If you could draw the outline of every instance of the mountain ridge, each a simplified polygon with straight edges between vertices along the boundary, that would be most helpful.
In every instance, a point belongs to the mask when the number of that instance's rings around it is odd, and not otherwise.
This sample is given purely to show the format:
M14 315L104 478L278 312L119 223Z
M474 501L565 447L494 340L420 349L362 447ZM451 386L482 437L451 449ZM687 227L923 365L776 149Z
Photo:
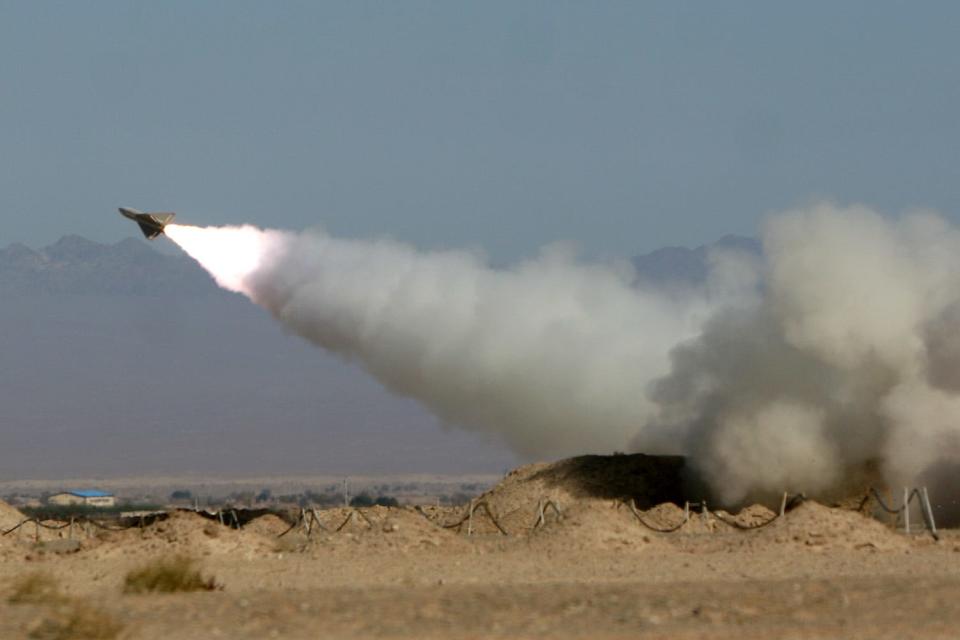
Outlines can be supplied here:
M142 296L175 294L179 296L217 295L220 290L206 272L186 255L169 255L158 251L143 241L130 237L113 244L103 244L78 235L68 235L45 247L33 249L21 243L12 243L0 249L0 294L10 295L59 294L84 295L122 295ZM639 279L660 284L696 285L705 281L709 270L709 255L715 250L737 250L759 255L761 251L760 243L754 238L728 235L713 243L692 248L674 246L662 248L630 258Z
M102 244L78 235L67 235L50 245L35 250L21 243L13 243L0 249L0 292L7 295L52 294L163 295L175 292L179 295L210 295L218 291L211 278L194 262L186 256L168 255L159 252L140 240L128 238L113 244Z

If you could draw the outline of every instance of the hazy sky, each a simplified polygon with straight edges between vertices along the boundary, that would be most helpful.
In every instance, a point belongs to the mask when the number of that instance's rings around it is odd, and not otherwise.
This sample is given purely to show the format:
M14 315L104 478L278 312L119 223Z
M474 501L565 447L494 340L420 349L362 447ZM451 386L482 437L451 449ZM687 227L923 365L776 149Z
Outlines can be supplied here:
M391 235L424 246L483 247L497 259L513 259L557 239L575 240L591 254L630 254L669 244L699 245L727 233L752 234L761 215L821 196L869 203L888 211L927 205L958 219L960 185L960 3L932 2L507 2L34 2L0 2L0 242L48 243L69 232L111 242L133 232L115 214L116 205L179 212L184 220L212 224L244 222L295 228L321 224L338 235Z

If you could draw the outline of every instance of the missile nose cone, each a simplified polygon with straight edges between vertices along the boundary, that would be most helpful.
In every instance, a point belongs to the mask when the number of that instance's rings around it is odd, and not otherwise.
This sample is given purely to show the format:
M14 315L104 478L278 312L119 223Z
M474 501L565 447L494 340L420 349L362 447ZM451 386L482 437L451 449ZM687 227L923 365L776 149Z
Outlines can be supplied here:
M152 239L162 234L166 225L170 223L174 218L175 214L171 212L166 212L144 213L137 210L124 207L118 207L119 212L125 217L135 221L147 239Z

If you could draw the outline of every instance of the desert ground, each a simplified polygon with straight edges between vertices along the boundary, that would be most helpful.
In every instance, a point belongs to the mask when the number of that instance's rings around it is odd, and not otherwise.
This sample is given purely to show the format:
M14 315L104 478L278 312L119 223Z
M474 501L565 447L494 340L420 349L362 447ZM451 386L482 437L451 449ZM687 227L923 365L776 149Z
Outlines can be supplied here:
M908 536L882 517L868 498L854 509L795 500L781 517L778 508L754 505L735 513L689 511L669 501L676 490L674 462L639 456L617 456L603 459L593 457L519 468L473 503L473 509L426 507L337 509L255 517L240 529L186 510L124 530L109 530L89 524L52 530L29 523L0 538L0 638L606 638L957 638L960 632L960 534L942 530L939 542L922 529ZM127 575L161 558L190 557L213 589L174 593L129 592ZM25 581L43 575L56 592L23 599ZM13 508L0 504L0 528L7 531L24 519Z

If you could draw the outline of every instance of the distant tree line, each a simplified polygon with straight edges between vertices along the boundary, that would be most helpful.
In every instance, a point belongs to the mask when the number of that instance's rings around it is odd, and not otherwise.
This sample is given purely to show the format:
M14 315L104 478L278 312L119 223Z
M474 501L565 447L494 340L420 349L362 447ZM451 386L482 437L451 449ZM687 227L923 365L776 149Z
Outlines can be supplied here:
M477 493L469 493L461 491L449 495L445 494L440 497L440 503L447 506L461 506L466 504L476 497Z
M373 506L398 507L399 503L397 499L393 497L382 495L374 497L365 491L351 498L349 503L351 507L369 507Z
M207 497L202 502L208 506L219 504L230 506L264 506L269 504L294 505L304 508L322 508L344 506L344 496L339 486L330 484L321 491L309 490L297 493L275 495L268 487L256 492L251 490L234 492L222 500L215 501ZM393 485L381 484L373 487L371 491L364 491L349 498L349 505L355 507L385 506L390 507L400 506L399 500L390 494L390 490L415 491L420 487L413 483L399 483ZM480 483L465 483L460 485L461 490L450 494L444 494L438 497L440 504L451 506L460 506L468 503L486 487ZM194 503L195 497L191 490L179 489L172 492L169 497L172 503Z

